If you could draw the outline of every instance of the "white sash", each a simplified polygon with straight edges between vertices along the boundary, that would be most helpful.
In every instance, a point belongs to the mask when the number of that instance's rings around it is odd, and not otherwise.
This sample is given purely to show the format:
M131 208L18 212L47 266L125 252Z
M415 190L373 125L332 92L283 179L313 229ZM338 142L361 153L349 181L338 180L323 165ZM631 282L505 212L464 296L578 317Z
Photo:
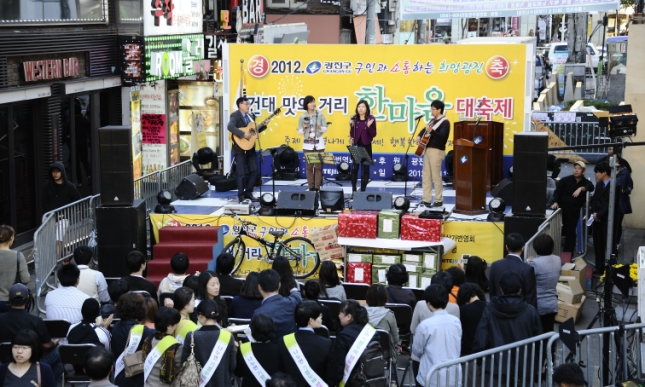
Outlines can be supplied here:
M226 330L220 330L220 334L216 344L212 351L210 356L208 360L201 370L200 375L200 381L199 386L204 387L210 380L219 364L223 358L231 338L230 332Z
M250 372L256 379L260 385L264 387L266 383L271 377L261 365L254 355L252 351L251 343L247 342L240 345L240 350Z
M135 353L141 341L144 329L144 325L139 324L133 326L129 334L129 341L127 346L118 358L115 365L115 378L121 372L123 371L125 367L123 357Z
M144 364L144 384L147 379L155 364L161 357L165 351L173 345L178 344L177 340L171 336L166 336L156 345L146 357Z
M326 387L328 386L310 366L301 349L295 339L295 334L290 334L283 337L283 340L291 356L298 368L301 374L310 386L315 387Z
M372 338L376 332L375 328L369 324L366 324L357 337L346 356L343 378L339 385L340 387L344 387L350 376L352 370L359 360L362 354L367 347Z

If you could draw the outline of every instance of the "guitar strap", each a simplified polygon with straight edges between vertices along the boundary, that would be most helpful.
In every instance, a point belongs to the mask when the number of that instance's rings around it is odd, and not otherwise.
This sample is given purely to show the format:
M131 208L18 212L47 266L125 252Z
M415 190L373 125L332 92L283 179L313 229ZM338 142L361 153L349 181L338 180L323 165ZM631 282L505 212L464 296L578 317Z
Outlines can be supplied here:
M435 130L448 118L446 116L442 116L440 119L433 124L432 129Z

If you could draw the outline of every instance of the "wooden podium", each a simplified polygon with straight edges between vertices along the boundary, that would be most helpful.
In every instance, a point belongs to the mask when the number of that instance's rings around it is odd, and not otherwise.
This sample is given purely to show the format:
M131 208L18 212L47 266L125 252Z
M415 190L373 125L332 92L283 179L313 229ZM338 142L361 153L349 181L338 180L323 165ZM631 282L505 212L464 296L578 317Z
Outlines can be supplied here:
M459 121L454 123L454 139L464 139L472 141L487 148L484 162L486 166L485 172L486 174L486 190L489 191L498 183L502 180L503 174L503 149L504 127L503 123L492 121L480 121L475 131L475 121ZM454 166L458 163L455 157ZM474 140L476 136L478 141Z
M453 186L456 192L456 204L453 211L457 213L469 215L476 215L488 213L485 208L486 206L486 165L485 163L486 147L465 139L459 139L454 142L454 175Z

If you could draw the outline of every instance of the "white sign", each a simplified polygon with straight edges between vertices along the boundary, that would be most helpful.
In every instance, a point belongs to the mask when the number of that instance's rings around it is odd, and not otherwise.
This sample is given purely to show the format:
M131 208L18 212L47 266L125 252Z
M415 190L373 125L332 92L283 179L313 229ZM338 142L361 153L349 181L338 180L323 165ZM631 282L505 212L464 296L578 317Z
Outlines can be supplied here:
M143 15L144 27L144 36L169 35L197 33L201 33L203 16L202 9L202 0L144 0L144 11Z
M242 20L243 24L253 24L262 22L262 0L242 0Z
M166 81L158 81L142 85L140 97L141 99L141 114L166 114Z

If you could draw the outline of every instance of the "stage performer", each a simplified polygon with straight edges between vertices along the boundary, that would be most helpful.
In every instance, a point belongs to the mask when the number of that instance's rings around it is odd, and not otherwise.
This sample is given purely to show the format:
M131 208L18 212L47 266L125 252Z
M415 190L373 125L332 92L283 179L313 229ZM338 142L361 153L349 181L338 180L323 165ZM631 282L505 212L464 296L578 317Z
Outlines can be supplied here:
M364 147L371 160L372 155L372 141L376 136L377 132L375 119L371 114L370 108L368 102L364 100L360 100L356 107L355 114L350 121L350 138L353 146ZM352 183L353 191L356 191L358 172L359 167L362 167L361 180L361 186L360 190L364 192L369 181L370 173L370 165L358 165L354 164L352 171Z
M430 136L424 158L422 176L423 198L423 204L427 207L443 207L443 185L441 171L442 163L445 156L445 148L450 132L450 122L444 115L444 110L445 106L442 101L436 100L431 103L431 114L433 118L420 133L415 142L419 144L424 136ZM435 199L432 203L432 187L433 183L435 192Z
M327 131L327 126L326 119L323 113L316 109L316 101L313 96L309 95L304 98L302 106L306 111L300 115L298 122L298 133L303 135L303 153L305 154L316 152L323 153L325 146L325 138L321 135ZM322 163L312 164L306 163L306 172L308 187L310 191L318 191L320 187L322 179Z

